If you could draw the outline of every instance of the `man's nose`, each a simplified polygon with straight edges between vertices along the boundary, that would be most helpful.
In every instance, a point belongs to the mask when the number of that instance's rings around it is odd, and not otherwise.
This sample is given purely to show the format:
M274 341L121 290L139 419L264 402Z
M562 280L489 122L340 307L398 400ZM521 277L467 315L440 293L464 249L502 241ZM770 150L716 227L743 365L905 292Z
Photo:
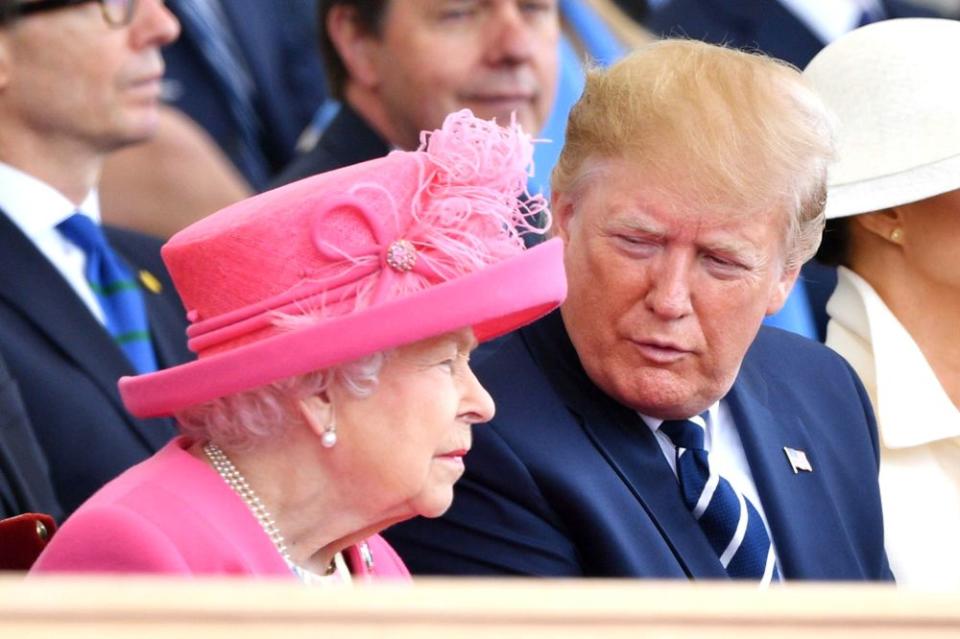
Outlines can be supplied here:
M180 23L162 0L142 0L137 7L130 26L132 36L138 48L149 46L163 46L176 40L181 30Z
M659 316L665 319L679 319L689 314L692 310L690 277L691 278L690 260L681 254L671 254L667 253L657 264L650 275L649 287L645 300L649 309Z
M536 45L534 30L520 8L521 3L512 1L505 3L496 9L490 23L490 32L488 36L486 56L488 62L493 65L510 64L518 64L531 59Z

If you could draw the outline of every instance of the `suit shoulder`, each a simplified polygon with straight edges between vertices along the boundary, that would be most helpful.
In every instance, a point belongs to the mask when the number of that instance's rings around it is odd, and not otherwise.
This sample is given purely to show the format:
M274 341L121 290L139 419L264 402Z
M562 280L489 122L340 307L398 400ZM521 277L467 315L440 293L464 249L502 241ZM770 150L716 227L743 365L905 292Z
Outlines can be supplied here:
M833 350L814 340L778 328L762 326L755 339L748 350L746 358L768 361L781 367L786 363L793 365L800 365L813 364L819 365L828 364L841 365L845 364L845 360Z

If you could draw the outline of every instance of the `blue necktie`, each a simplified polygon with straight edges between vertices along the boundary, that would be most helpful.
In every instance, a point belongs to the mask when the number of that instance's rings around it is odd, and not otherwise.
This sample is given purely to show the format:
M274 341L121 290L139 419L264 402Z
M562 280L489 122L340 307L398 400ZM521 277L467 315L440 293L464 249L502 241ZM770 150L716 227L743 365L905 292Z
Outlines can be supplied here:
M266 186L269 177L265 159L260 147L261 124L254 102L255 86L239 45L217 0L180 0L174 5L178 10L178 16L184 27L194 36L201 54L207 62L227 99L231 115L238 129L235 151L230 154L253 187L259 190Z
M150 337L145 305L139 288L135 280L108 244L101 228L86 215L75 213L56 226L59 231L86 254L85 276L96 296L106 319L107 329L115 341L123 350L137 372L144 373L157 371L157 364Z
M707 452L704 448L705 421L698 416L685 420L664 421L660 429L676 446L676 467L685 503L699 523L724 568L731 578L760 580L764 584L779 578L771 543L759 513L747 498L735 490L727 480L711 471Z

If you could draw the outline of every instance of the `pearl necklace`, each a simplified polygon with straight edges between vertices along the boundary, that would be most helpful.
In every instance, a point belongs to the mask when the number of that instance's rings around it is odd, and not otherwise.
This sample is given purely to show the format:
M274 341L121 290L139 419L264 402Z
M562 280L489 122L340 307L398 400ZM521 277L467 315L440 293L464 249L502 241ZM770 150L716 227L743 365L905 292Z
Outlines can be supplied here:
M286 563L292 567L295 565L289 553L285 540L275 522L260 499L254 492L240 472L219 447L212 443L206 443L202 449L216 470L232 490L241 497L262 528Z
M291 557L284 538L268 510L236 467L216 444L208 442L203 447L203 451L215 469L233 491L240 496L256 519L292 572L305 583L317 583L336 573L339 553L333 559L324 575L319 575L296 564ZM349 571L344 571L345 578L349 580ZM372 561L368 562L372 568ZM362 549L366 549L365 543Z

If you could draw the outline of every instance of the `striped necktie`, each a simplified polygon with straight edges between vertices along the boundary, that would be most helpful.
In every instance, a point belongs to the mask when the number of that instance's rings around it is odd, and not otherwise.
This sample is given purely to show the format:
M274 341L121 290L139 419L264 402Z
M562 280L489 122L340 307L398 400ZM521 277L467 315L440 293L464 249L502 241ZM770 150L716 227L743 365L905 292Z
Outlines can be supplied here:
M704 447L705 420L701 415L685 420L664 421L660 429L676 445L676 468L685 503L697 520L723 566L731 578L760 580L763 585L779 578L772 545L761 517L753 504L724 478L711 471L707 452Z
M115 341L123 350L137 372L144 373L157 371L157 364L150 336L145 304L140 290L135 280L108 244L102 230L92 219L80 213L75 213L56 226L58 230L71 242L86 253L85 275L104 313L107 329Z

